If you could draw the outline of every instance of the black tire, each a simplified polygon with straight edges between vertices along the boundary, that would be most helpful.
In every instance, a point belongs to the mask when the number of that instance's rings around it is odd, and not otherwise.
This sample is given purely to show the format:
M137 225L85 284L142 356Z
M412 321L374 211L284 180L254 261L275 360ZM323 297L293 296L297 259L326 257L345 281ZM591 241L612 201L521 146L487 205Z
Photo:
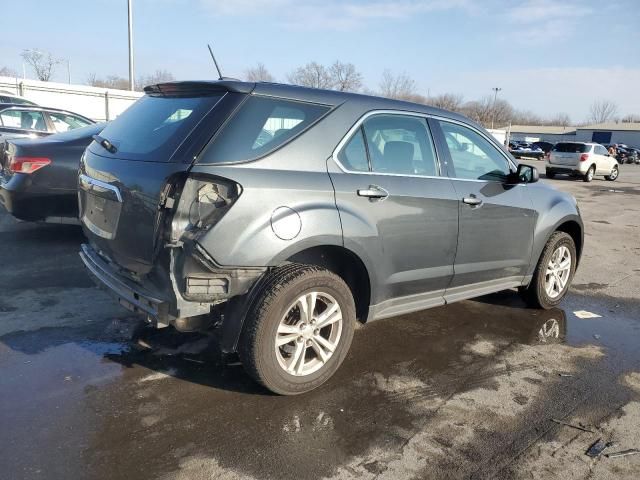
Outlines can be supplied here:
M257 296L249 310L239 342L238 351L242 363L248 374L265 387L276 394L287 395L301 394L314 389L326 382L337 370L346 356L352 341L356 322L355 303L350 289L340 277L329 271L315 266L292 264L273 270L264 280ZM286 371L280 364L274 346L280 321L292 304L302 295L313 291L328 294L338 303L342 314L342 329L338 343L332 355L319 370L304 376L296 376Z
M545 176L550 179L556 178L554 177L556 176L555 172L552 171L547 169L545 172Z
M564 232L555 232L549 239L542 252L531 281L528 287L521 287L519 290L523 298L528 305L535 308L549 309L554 307L559 304L566 294L569 289L575 273L577 254L575 244L571 236ZM571 266L569 278L564 288L556 298L550 298L545 289L546 270L552 255L556 249L563 245L568 248L571 256Z
M591 166L590 166L588 170L583 177L583 181L586 182L590 182L592 181L595 174L595 166L593 165Z
M605 179L608 181L614 181L618 178L619 174L619 169L617 165L615 166L614 166L610 175L605 176Z

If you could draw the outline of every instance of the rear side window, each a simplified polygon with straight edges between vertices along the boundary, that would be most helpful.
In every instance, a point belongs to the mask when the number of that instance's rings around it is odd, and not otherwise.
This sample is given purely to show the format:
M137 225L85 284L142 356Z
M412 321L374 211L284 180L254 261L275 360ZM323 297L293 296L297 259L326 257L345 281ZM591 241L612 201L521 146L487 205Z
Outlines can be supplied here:
M168 162L175 151L198 123L221 98L223 94L193 97L175 97L153 96L147 95L141 98L113 121L107 124L101 135L115 146L117 150L115 157L133 160L142 160L158 162ZM101 150L99 155L109 155L106 151Z
M590 145L588 145L577 143L571 143L568 142L564 143L557 143L553 149L554 152L567 153L585 153L590 151Z
M251 96L223 128L213 141L212 147L203 158L202 163L224 163L253 160L270 152L296 136L328 111L328 106L265 97Z

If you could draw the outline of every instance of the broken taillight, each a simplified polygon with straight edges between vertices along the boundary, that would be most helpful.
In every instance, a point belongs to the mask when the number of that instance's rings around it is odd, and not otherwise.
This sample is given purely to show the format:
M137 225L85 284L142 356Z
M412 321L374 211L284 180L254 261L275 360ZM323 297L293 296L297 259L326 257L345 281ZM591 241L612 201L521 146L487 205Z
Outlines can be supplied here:
M16 173L21 173L30 174L50 164L51 164L51 159L44 157L10 157L9 166L9 171Z

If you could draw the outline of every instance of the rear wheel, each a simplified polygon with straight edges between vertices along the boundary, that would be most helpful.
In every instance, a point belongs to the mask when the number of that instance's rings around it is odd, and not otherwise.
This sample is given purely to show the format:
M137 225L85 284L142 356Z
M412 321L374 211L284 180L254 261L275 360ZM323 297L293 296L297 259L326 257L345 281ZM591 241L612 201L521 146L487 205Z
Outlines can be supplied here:
M318 267L301 265L290 265L274 270L265 281L258 296L250 309L239 345L239 354L245 370L257 381L276 394L293 395L307 392L321 385L333 375L344 359L352 341L355 325L355 304L349 288L339 276Z
M610 181L614 181L618 178L619 174L619 169L617 165L615 166L614 166L610 174L606 176L605 177L606 180Z
M591 166L590 166L588 170L585 174L583 178L583 181L586 182L590 182L592 181L595 174L595 166L593 165Z
M557 175L551 170L547 169L545 173L546 177L550 179L552 179Z
M531 306L538 308L548 309L557 305L567 293L575 272L577 257L575 244L571 236L564 232L555 232L548 241L541 255L530 285L520 290L526 302Z

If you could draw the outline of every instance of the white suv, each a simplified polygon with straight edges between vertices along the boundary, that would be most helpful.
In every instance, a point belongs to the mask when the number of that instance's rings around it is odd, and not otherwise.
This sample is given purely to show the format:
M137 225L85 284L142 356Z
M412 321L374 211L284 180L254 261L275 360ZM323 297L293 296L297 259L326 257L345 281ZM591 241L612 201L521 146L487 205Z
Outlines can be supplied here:
M593 143L571 142L561 142L556 144L548 155L547 161L545 166L547 178L553 178L557 174L568 174L576 176L581 176L585 182L590 182L595 175L599 175L604 176L606 180L612 181L616 180L619 175L619 168L617 160L608 154L606 148L599 144Z

